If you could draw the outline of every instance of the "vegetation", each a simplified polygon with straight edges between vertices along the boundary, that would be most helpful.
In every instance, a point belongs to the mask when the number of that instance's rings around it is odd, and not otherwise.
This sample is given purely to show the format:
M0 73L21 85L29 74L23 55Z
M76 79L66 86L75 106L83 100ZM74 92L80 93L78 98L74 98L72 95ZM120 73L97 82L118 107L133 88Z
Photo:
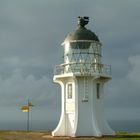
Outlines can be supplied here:
M120 132L118 133L114 136L105 136L100 138L90 137L80 137L76 138L64 137L55 137L55 138L50 135L50 132L40 132L36 131L32 132L18 131L0 131L0 140L69 140L67 139L76 140L140 140L140 133L132 133Z

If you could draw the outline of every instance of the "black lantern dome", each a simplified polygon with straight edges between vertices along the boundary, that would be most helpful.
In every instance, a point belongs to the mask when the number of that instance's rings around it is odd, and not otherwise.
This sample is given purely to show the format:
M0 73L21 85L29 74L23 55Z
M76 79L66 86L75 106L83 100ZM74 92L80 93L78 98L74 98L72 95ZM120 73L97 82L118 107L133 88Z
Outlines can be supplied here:
M69 33L65 39L65 41L73 41L77 40L78 41L82 40L89 41L95 41L100 42L96 34L93 32L85 28L85 25L88 24L89 20L89 17L78 17L78 28L74 31L70 33Z

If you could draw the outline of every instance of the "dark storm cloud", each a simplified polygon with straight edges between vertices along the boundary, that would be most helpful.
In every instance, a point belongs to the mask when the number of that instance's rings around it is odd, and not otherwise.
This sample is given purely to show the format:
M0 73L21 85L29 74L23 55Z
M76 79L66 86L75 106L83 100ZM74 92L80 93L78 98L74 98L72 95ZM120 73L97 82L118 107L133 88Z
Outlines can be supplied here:
M138 99L140 96L139 91L140 91L139 87L140 79L138 75L140 62L139 63L140 48L139 50L140 40L139 42L140 30L139 26L140 24L140 0L119 0L115 1L109 0L104 1L102 0L93 0L95 1L88 0L84 1L80 0L73 0L69 1L63 0L40 0L42 1L34 0L23 0L25 1L17 0L0 0L0 57L0 106L15 106L21 104L29 97L39 106L47 106L46 109L52 108L60 111L60 88L56 85L52 83L53 73L54 66L63 62L62 57L62 49L60 46L68 32L72 31L76 28L77 16L90 16L90 21L87 27L97 34L103 44L103 62L112 65L112 74L113 78L112 82L108 83L105 93L105 98L106 106L112 108L127 108L129 107L134 108L140 106Z

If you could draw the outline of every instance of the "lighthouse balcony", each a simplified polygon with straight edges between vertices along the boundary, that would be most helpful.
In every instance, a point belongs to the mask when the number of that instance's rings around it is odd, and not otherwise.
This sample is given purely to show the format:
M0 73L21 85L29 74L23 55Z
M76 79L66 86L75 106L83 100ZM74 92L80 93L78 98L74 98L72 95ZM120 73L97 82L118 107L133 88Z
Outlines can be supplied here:
M74 63L66 63L59 65L58 64L55 68L54 75L62 75L66 74L81 75L99 75L107 77L111 77L111 66L109 65L104 64L92 63L78 63L74 62L76 63L72 62Z

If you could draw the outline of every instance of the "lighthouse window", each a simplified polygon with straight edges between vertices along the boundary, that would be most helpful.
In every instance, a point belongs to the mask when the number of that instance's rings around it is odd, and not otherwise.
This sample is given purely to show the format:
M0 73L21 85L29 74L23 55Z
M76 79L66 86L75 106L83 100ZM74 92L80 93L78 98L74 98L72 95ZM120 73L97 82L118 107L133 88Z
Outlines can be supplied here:
M98 100L100 97L100 83L97 83L96 86L97 98Z
M68 99L72 99L72 84L68 84L67 89L67 97Z

